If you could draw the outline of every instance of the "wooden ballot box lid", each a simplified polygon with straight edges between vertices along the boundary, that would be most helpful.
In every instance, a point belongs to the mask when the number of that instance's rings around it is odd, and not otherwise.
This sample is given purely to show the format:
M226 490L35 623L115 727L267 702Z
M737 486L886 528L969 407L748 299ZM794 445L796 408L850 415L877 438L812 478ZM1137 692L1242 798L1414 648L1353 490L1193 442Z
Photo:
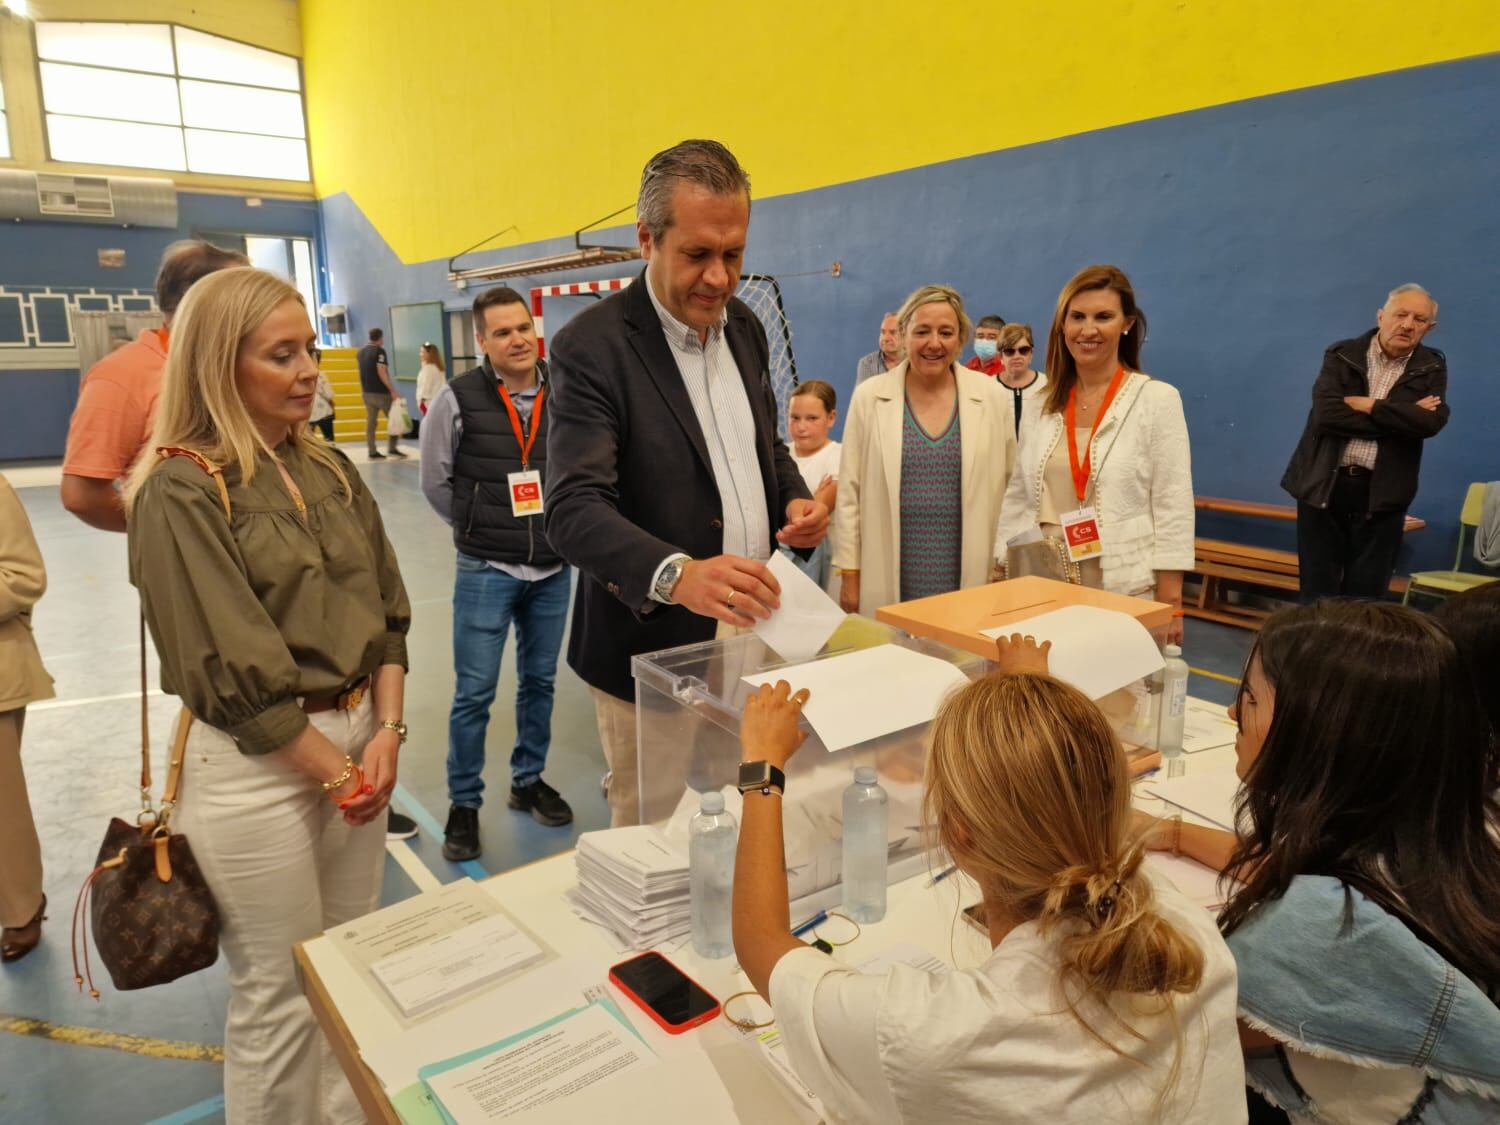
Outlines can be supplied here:
M875 619L916 636L928 638L992 659L998 655L997 640L982 634L981 630L1009 625L1069 606L1081 605L1121 611L1135 618L1156 635L1164 634L1171 622L1171 605L1034 576L1029 576L878 608Z

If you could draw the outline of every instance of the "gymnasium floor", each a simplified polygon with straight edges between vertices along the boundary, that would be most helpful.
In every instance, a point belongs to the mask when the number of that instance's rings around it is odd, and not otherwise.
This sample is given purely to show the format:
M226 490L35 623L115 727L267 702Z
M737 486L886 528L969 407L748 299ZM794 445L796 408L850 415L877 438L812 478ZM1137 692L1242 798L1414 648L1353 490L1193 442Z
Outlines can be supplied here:
M104 986L98 1003L75 989L67 925L78 888L91 867L108 817L135 813L138 762L136 600L126 578L124 536L92 530L62 510L55 465L4 469L29 512L49 570L49 588L34 623L44 660L57 682L57 698L28 710L23 747L29 790L43 844L49 912L42 945L22 962L0 968L0 1121L62 1123L121 1122L185 1123L223 1120L221 1048L227 992L222 963L168 986L129 994ZM514 719L504 702L514 698L515 680L508 650L489 736L488 803L480 815L485 854L475 863L454 865L441 858L441 826L447 811L444 763L452 674L450 639L454 553L446 527L430 512L419 491L415 448L411 461L361 464L397 550L413 608L406 717L412 734L403 754L396 807L417 819L422 833L413 841L389 844L384 896L387 903L466 874L479 877L569 849L580 833L608 825L608 812L598 784L604 766L588 692L566 665L560 671L547 778L574 807L575 823L563 829L547 828L504 806ZM1227 704L1253 635L1239 629L1188 620L1184 654L1195 670L1190 693ZM151 666L154 761L162 763L174 702L159 695L154 657ZM358 447L344 447L362 462Z

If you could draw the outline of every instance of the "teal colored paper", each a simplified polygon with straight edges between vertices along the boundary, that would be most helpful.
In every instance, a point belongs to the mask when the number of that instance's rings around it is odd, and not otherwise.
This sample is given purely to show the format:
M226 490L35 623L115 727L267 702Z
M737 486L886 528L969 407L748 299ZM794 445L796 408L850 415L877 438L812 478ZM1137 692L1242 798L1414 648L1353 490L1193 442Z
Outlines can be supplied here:
M603 1008L644 1045L644 1040L621 1011L612 998L606 996L589 1004L569 1010L530 1028L501 1040L442 1061L424 1066L418 1072L426 1104L417 1108L425 1115L407 1125L436 1125L436 1120L428 1114L426 1106L435 1107L444 1125L457 1125L430 1086L429 1080L450 1070L509 1047L595 1006ZM400 1097L404 1097L418 1087L414 1084L401 1092Z

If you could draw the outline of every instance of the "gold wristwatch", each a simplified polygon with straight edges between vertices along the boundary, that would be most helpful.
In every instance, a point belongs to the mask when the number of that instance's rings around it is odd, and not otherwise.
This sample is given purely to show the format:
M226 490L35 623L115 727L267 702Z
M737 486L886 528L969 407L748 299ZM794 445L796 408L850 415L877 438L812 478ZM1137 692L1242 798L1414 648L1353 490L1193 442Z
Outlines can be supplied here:
M400 720L384 720L379 724L382 728L394 731L398 734L400 744L404 745L407 740L408 734L408 728L404 721Z

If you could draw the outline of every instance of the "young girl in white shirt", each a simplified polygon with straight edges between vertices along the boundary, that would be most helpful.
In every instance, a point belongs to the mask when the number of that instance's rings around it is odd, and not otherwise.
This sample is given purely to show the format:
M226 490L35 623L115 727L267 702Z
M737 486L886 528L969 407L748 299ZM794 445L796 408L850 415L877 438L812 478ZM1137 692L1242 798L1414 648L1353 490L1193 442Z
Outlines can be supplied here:
M798 385L788 404L788 427L793 443L792 456L815 499L825 504L831 512L835 505L842 444L830 439L829 434L837 419L836 392L829 383L819 380L809 380ZM826 538L806 561L793 557L799 567L830 593L834 593L831 571L832 545Z
M1243 1063L1235 1024L1236 966L1209 913L1142 868L1143 844L1131 834L1129 783L1123 751L1101 711L1078 690L1036 672L984 677L949 698L933 724L924 795L927 819L954 862L981 890L993 953L981 966L937 975L900 964L880 974L859 973L791 936L782 839L782 796L773 788L746 793L734 882L735 954L752 984L770 1003L793 1067L822 1101L826 1121L851 1123L1196 1122L1230 1125L1247 1120ZM784 766L802 740L797 717L809 694L782 683L761 688L747 706L741 734L745 760ZM1045 654L1018 637L1002 644L1002 666L1046 669Z

